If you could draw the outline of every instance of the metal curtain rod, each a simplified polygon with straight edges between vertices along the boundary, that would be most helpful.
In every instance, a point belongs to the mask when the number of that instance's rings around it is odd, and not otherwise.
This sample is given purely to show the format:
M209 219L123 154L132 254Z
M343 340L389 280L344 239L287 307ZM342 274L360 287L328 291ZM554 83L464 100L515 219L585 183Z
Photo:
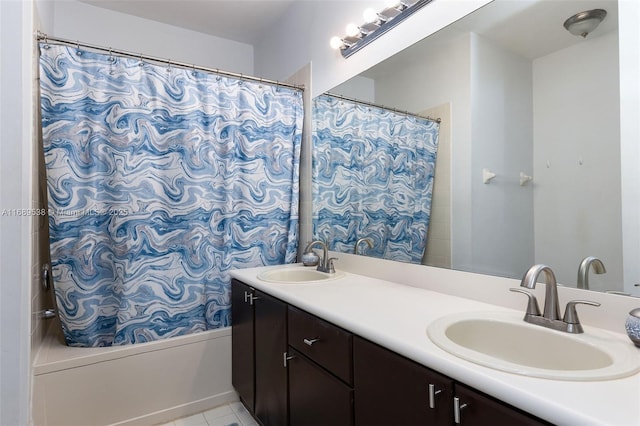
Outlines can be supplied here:
M80 47L108 53L111 55L117 55L147 61L167 64L172 67L174 66L189 69L203 71L232 78L289 88L295 90L304 91L304 86L270 80L222 70L166 59L115 49L80 42L61 38L51 37L38 31L37 40L47 43L61 44L80 48Z
M329 92L325 92L325 94L339 99L348 101L360 104L377 108L383 109L402 114L418 118L425 119L436 122L439 124L442 122L441 118L433 118L429 116L424 116L406 111L401 110L370 102L348 97L342 95L336 94Z

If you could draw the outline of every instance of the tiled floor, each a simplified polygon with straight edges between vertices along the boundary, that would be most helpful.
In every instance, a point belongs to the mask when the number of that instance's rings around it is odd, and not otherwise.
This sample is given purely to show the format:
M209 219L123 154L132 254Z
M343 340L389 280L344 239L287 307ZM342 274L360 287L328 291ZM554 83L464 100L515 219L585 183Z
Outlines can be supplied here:
M253 418L240 402L235 402L221 406L205 412L182 418L160 425L161 426L257 426L256 422Z

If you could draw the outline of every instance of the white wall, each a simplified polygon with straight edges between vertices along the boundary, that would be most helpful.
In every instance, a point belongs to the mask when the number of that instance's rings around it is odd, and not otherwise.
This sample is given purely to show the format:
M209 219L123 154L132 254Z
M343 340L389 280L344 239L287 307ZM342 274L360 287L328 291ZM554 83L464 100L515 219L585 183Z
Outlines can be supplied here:
M0 140L2 144L0 155L0 212L6 213L0 216L0 425L26 425L29 421L30 377L30 351L29 344L31 332L30 307L30 288L32 273L31 257L32 217L19 215L14 211L3 212L7 209L30 209L32 205L32 108L32 59L33 7L32 2L10 1L0 1Z
M608 273L601 275L590 274L590 287L599 290L622 290L622 241L620 173L620 95L618 69L618 32L611 32L538 59L534 61L534 123L535 231L536 263L548 263L555 271L559 282L575 286L578 266L583 257L598 256L604 263Z
M480 36L472 33L471 40L471 159L471 180L472 202L470 211L472 216L471 261L469 271L507 277L520 277L534 262L533 216L533 185L519 186L519 173L532 174L533 135L532 122L532 70L531 61L512 53ZM482 171L486 167L497 175L495 179L484 185L482 178Z
M58 37L147 55L239 73L253 75L253 46L176 27L97 7L74 0L57 0L55 4L55 13L53 30L50 35Z
M356 76L341 84L332 89L331 93L337 94L362 101L369 102L375 102L375 80L366 77Z
M271 33L266 35L261 43L255 46L255 66L256 74L269 78L282 80L309 62L313 63L313 81L312 96L317 96L367 69L485 4L492 0L439 0L431 3L408 18L389 32L346 60L336 51L329 47L329 39L335 35L343 36L346 24L350 22L361 23L363 10L368 7L374 7L383 1L351 0L338 2L316 1L299 1L294 3Z

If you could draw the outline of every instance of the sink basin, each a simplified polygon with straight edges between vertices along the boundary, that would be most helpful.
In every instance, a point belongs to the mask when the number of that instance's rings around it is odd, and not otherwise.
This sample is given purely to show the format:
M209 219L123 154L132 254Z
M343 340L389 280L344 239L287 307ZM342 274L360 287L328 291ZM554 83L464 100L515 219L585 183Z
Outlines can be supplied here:
M631 345L604 331L590 329L581 334L571 334L557 331L524 322L521 314L501 312L472 312L446 316L434 321L427 329L428 336L439 347L452 354L469 361L495 369L528 376L560 380L607 380L628 376L640 371L640 352Z
M257 278L264 281L278 283L302 284L307 283L317 283L324 282L344 277L344 272L336 271L335 273L331 274L320 272L314 269L310 269L298 266L296 267L288 267L268 270L258 274Z

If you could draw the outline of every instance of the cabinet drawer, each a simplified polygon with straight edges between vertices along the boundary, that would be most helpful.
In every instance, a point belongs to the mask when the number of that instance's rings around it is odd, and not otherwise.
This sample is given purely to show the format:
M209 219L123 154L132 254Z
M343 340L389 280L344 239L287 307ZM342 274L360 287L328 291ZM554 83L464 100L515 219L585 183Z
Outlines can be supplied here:
M288 336L290 345L350 385L353 383L352 362L352 334L314 316L289 305Z

